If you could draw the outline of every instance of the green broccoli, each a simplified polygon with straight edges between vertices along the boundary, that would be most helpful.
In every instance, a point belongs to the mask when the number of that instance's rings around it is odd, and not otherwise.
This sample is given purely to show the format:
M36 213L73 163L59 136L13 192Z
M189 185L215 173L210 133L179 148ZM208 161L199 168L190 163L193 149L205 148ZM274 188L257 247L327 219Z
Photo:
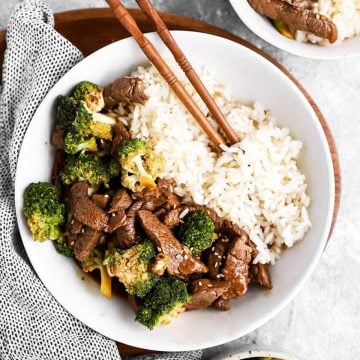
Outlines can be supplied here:
M187 290L187 284L178 279L169 277L162 277L144 299L143 305L136 313L136 320L147 327L152 330L156 326L171 323L172 317L176 317L185 310L185 304L189 302L191 298Z
M81 181L87 181L91 187L98 188L102 183L106 188L110 180L109 167L107 161L102 158L99 158L94 155L90 153L81 153L78 155L74 155L67 158L65 166L63 170L61 171L60 176L61 179L64 184L69 185Z
M89 138L85 138L80 135L72 129L67 132L65 137L64 140L64 151L68 154L73 155L81 151L86 151L95 152L98 150L96 140L94 137Z
M32 183L25 188L24 197L24 215L26 216L28 225L34 239L41 242L49 239L54 240L58 239L62 235L61 226L65 220L65 205L60 202L60 193L56 186L45 182L40 182L36 183Z
M156 186L155 181L158 176L164 169L164 159L160 156L156 155L154 151L148 147L147 143L140 139L135 138L123 142L119 149L118 153L122 170L122 185L133 191L141 191L145 188L155 188Z
M151 241L145 239L144 241L126 250L112 249L107 255L104 261L104 265L106 265L109 275L117 277L121 283L123 283L128 293L142 298L148 293L158 280L159 276L150 272L151 263L155 256L156 255L154 246Z
M60 242L56 241L58 242L55 242L55 247L58 253L62 254L63 255L68 257L72 257L73 255L73 248L64 243Z
M72 123L76 117L78 109L78 100L77 102L74 98L67 96L63 96L61 95L57 97L56 104L56 117L59 122L63 124L66 128L70 128Z
M111 284L111 280L104 265L103 266L104 257L103 253L99 249L94 249L87 258L87 259L80 263L82 269L85 273L94 271L99 268L101 277L101 289L100 287L101 294L109 298L111 297L112 293Z
M89 137L93 136L107 140L112 140L112 127L116 124L116 120L110 116L96 112L91 112L84 101L79 101L72 97L64 96L59 96L57 99L56 112L58 121L65 125L67 130L71 129L75 132L84 137Z
M119 175L120 171L120 165L118 161L114 159L111 159L109 163L109 171L110 177L117 177Z
M88 109L92 112L100 112L104 108L105 104L103 96L103 88L100 86L95 84L88 81L81 81L75 88L73 92L73 97L77 100L85 102Z
M179 225L176 229L176 234L179 239L188 247L193 255L198 256L206 249L210 247L215 240L215 236L214 232L215 228L214 224L210 217L203 211L195 211L186 216L183 223Z

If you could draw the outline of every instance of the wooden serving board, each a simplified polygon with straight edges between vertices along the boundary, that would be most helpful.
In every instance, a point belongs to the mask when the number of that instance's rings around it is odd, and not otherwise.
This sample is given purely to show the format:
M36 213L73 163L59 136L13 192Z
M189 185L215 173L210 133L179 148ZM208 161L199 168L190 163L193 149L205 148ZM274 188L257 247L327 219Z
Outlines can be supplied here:
M129 34L125 31L112 14L110 9L84 9L55 14L55 29L82 51L85 56L112 42L129 37ZM236 42L254 51L271 62L281 70L284 74L290 78L305 96L316 113L326 135L331 153L333 163L335 178L335 204L332 225L329 235L330 237L335 224L339 209L341 193L341 177L339 160L334 139L324 117L314 101L297 80L281 65L264 52L248 42L239 37L224 30L200 21L189 18L167 13L162 13L162 17L170 30L188 30L208 33L226 38ZM155 31L140 10L129 10L143 32L151 32ZM129 355L149 353L147 350L134 348L123 344L118 344L119 352L123 354ZM5 31L0 31L0 65L2 65L6 43L6 35ZM0 73L0 84L1 82L1 71Z

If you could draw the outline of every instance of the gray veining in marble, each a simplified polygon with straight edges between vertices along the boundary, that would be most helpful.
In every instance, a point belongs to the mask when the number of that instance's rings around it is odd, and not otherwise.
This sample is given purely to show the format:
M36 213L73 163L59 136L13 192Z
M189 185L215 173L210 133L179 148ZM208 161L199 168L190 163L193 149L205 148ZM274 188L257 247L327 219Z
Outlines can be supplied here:
M235 33L250 41L267 52L291 71L313 97L325 116L336 138L342 168L343 182L342 205L336 228L331 241L313 275L296 299L277 316L265 325L247 336L224 346L206 351L206 358L223 348L235 348L241 344L252 343L267 344L274 348L285 348L303 358L311 360L351 360L360 358L360 233L357 227L360 223L360 198L359 194L360 176L360 58L342 61L318 61L304 59L287 54L267 44L249 31L237 17L227 0L153 0L159 10L190 16L211 23ZM101 0L48 0L54 12L87 7L105 7L105 2ZM4 28L11 11L18 0L0 0L0 28ZM135 1L123 0L124 5L135 7Z

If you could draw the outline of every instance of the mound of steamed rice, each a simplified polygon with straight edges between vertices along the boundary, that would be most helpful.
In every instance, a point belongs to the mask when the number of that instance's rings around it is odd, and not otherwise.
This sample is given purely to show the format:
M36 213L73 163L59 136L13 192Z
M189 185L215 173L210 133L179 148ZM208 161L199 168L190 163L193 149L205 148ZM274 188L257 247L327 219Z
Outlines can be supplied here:
M256 245L259 253L254 262L273 263L280 255L283 248L292 246L303 237L311 225L307 210L310 200L306 192L305 177L298 168L297 162L302 146L302 142L292 139L287 128L276 127L274 119L258 102L251 106L242 105L237 99L230 96L226 88L218 84L210 72L202 68L200 75L208 89L222 109L228 120L241 140L238 144L225 148L220 157L212 150L210 141L193 118L179 101L153 66L146 68L141 67L130 75L142 78L145 84L145 91L149 98L145 106L134 105L129 113L119 108L124 120L130 126L131 136L145 138L166 161L166 170L160 177L176 180L175 192L179 195L215 210L218 214L239 224L249 233L251 239ZM208 111L188 81L182 77L182 81L204 112Z
M303 0L296 4L298 4L330 18L336 25L338 30L338 41L343 41L344 39L351 38L359 34L360 34L360 0ZM307 32L297 31L296 34L296 40L304 42L317 43L323 45L329 45L328 41Z

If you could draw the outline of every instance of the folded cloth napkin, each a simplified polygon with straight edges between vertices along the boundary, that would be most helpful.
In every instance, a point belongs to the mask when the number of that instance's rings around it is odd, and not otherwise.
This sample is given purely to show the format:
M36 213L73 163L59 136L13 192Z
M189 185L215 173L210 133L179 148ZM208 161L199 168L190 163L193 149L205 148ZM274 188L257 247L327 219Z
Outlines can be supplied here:
M7 360L47 359L51 360L60 359L80 360L85 359L120 359L115 343L88 328L61 307L47 290L34 272L25 253L17 228L14 201L14 181L18 156L24 135L36 109L51 87L73 66L83 58L82 53L53 29L54 21L51 11L44 1L38 0L25 0L16 7L9 23L7 35L7 47L3 69L3 86L0 98L0 359ZM201 351L188 353L161 354L158 358L165 359L200 359ZM143 359L154 359L152 355Z

